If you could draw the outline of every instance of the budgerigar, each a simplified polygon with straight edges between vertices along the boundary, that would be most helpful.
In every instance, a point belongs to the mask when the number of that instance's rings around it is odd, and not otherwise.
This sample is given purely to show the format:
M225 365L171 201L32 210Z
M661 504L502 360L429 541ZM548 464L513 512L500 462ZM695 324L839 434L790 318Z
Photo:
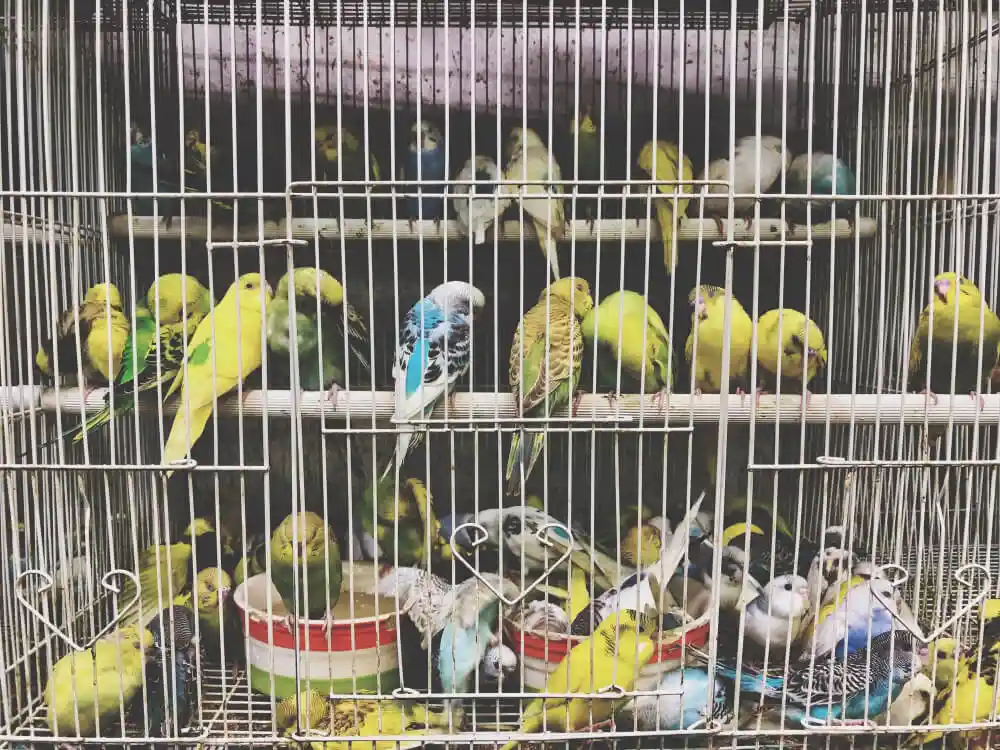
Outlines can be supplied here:
M986 599L981 610L983 621L978 648L972 649L967 657L958 662L955 683L947 687L938 694L934 704L934 715L933 724L971 724L989 721L1000 709L1000 693L997 689L997 671L1000 660L1000 599ZM931 732L923 735L915 735L908 741L907 745L919 745L922 741L926 746L934 747L933 743L943 737L942 732ZM970 743L971 737L960 735L956 739L962 742L962 747L986 747Z
M658 583L651 581L648 573L640 572L629 576L617 586L607 590L598 596L573 618L570 632L574 635L589 635L594 632L596 626L617 611L628 610L643 613L653 613L657 611L658 603Z
M762 593L747 605L745 617L745 634L759 646L780 649L795 641L801 631L809 610L808 589L806 579L793 574L775 577L764 586Z
M569 404L577 388L584 356L584 343L581 319L594 307L588 284L584 279L569 277L555 282L542 292L537 304L525 313L513 338L509 361L509 380L523 418L546 417ZM542 431L530 432L514 432L505 473L508 495L519 495L542 451L546 435Z
M276 528L271 539L271 581L281 596L286 610L291 617L316 619L323 618L325 630L329 631L333 623L332 611L340 597L343 568L338 542L332 528L316 513L306 511L289 515Z
M909 632L898 630L884 633L872 639L870 647L853 652L845 659L822 660L812 664L800 664L786 670L784 674L769 674L744 666L737 678L737 668L721 661L717 662L717 672L728 679L739 681L741 691L760 695L774 702L785 700L785 720L805 725L816 724L862 722L885 712L910 678L920 667L920 657Z
M613 393L624 392L642 392L660 397L671 389L676 365L667 330L659 314L648 305L642 295L628 290L622 290L608 296L585 316L582 323L583 335L588 346L596 348L596 368L597 386ZM585 364L589 367L594 355L588 351L585 355ZM621 382L619 387L619 362Z
M737 612L761 593L763 587L750 571L745 570L742 552L732 547L723 547L720 553L721 576L717 579L713 576L714 549L706 538L695 542L692 558L697 560L689 574L693 581L689 582L689 599L688 608L703 612L709 604L713 589L718 587L720 591L719 607L721 611ZM695 586L700 586L702 591L694 590ZM675 593L680 594L675 587Z
M678 197L675 201L674 194L681 196L692 193L693 166L689 157L681 155L677 144L660 140L647 142L643 147L638 158L638 166L652 179L658 182L666 182L687 181L684 185L668 184L657 184L654 193L666 194L672 197L652 197L664 250L664 266L667 273L672 274L677 262L677 256L675 244L675 233L677 218L685 214L690 201L689 197Z
M489 544L498 547L504 547L513 555L523 561L527 570L531 572L538 572L553 564L565 551L570 539L557 520L543 511L529 506L515 507L481 510L476 519L487 531ZM624 565L619 566L613 557L593 544L584 534L574 528L571 561L589 572L593 561L595 583L605 591L635 571ZM545 526L555 523L559 525L546 527L544 535L553 546L546 546L537 535Z
M808 393L808 383L827 365L827 350L822 330L802 313L796 310L786 308L771 310L762 314L757 321L758 351L758 382L761 394L777 387L780 366L781 389L783 393Z
M229 606L230 602L229 596L233 588L233 580L226 571L217 567L209 567L199 571L193 580L192 591L175 599L175 603L194 609L197 600L197 614L200 628L199 641L206 654L215 661L222 662L223 640L226 641L226 658L231 659L239 657L233 651L238 644L233 632Z
M413 182L406 187L407 191L422 193L427 192L440 194L432 197L405 197L404 202L404 215L412 221L419 219L439 221L444 218L444 184L423 186L425 182L446 180L446 146L443 135L437 125L425 118L411 126L409 143L403 162L403 179Z
M478 666L485 656L488 649L501 644L497 629L500 610L500 601L495 593L477 578L473 577L455 587L452 597L450 614L446 617L440 640L436 664L444 694L461 694L471 692ZM484 573L484 580L510 600L517 596L518 588L513 582L494 574ZM462 726L462 715L460 709L461 699L445 702L451 712L454 725Z
M439 400L450 393L458 379L468 371L471 353L471 329L473 313L485 305L484 293L467 282L452 281L441 284L413 306L404 318L394 362L395 399L394 420L401 421L424 418L429 415ZM398 435L394 455L383 472L383 478L394 466L399 470L412 446L422 438L422 432L403 432Z
M510 678L515 675L519 663L517 655L511 648L502 643L498 643L487 649L482 661L482 674L487 678L493 681L499 681L501 677Z
M655 517L645 507L636 507L637 515L625 524L625 532L620 541L622 560L633 567L645 567L658 561L663 545L672 538L672 529L668 519L661 516Z
M195 616L192 610L186 606L174 605L161 611L147 627L152 636L154 647L151 664L146 667L147 678L148 734L154 737L176 736L189 723L197 693L196 663L198 643L195 637Z
M791 155L779 137L750 135L738 139L735 144L732 163L727 155L709 162L700 175L701 180L731 181L732 191L738 194L766 193L779 180L782 170L788 170L791 163ZM720 236L726 234L720 218L729 216L729 198L705 198L704 203L704 216L715 218ZM753 219L756 202L753 198L735 198L733 202L733 217L744 219L748 230ZM705 188L708 195L728 194L729 186L711 185ZM696 200L689 205L689 214L697 217L700 203Z
M997 349L1000 344L1000 319L986 303L979 288L971 281L953 272L941 273L933 281L933 301L922 311L910 349L908 365L908 388L912 391L923 391L933 397L935 393L969 393L976 399L995 363ZM952 391L952 365L953 357L955 362L954 372L955 384ZM980 355L980 341L982 348L982 363L978 362ZM980 334L980 313L984 317Z
M325 181L378 182L382 180L380 166L374 154L366 153L364 141L345 125L320 124L315 128L316 164L317 179ZM376 213L379 206L379 200L371 200L370 210L367 198L357 196L365 192L364 185L352 185L343 189L354 194L350 197L340 198L325 198L318 200L319 209L325 215L339 218L341 214L340 201L343 200L345 218L365 218L369 211Z
M398 598L400 612L407 615L422 637L423 646L425 650L429 649L434 636L443 629L454 597L454 588L441 577L422 569L414 567L384 565L381 570L376 592L381 596Z
M362 372L368 372L369 338L364 319L345 299L343 287L338 280L324 270L311 267L301 267L294 270L291 284L287 273L279 280L274 297L267 309L266 326L268 346L273 356L269 361L269 378L275 373L275 387L290 387L292 338L290 314L292 297L295 305L295 347L298 353L298 375L301 388L308 391L328 390L328 397L333 398L338 388L347 385L347 372L351 369L357 387L363 386L356 380ZM349 368L349 362L357 366Z
M511 205L512 201L502 190L499 184L503 179L503 175L495 161L487 156L478 155L469 159L456 176L456 180L472 180L497 183L493 185L486 184L474 186L457 184L453 189L454 196L452 200L456 216L466 235L471 236L474 244L479 245L486 243L486 233Z
M232 391L262 364L262 329L266 307L272 299L271 288L258 273L249 273L237 279L214 310L202 320L189 341L186 353L186 368L179 369L166 397L181 389L181 397L169 436L164 447L161 463L168 464L183 459L201 435L213 410L215 400ZM174 471L167 471L168 478Z
M570 143L574 143L574 134L578 142L578 151L573 162L575 166L575 180L597 181L602 179L601 150L602 152L601 136L590 112L584 110L580 116L571 121ZM574 217L587 219L592 232L598 215L598 200L593 197L579 197L575 200L577 213ZM598 193L599 185L577 185L577 193L581 196L592 196Z
M391 474L379 480L374 487L366 488L361 505L355 511L355 522L360 533L378 555L378 562L404 566L426 566L429 561L447 560L451 558L449 538L442 535L441 524L436 517L432 497L420 479L400 477L401 489L397 492L394 478Z
M677 731L695 727L703 729L710 723L721 725L728 724L734 717L732 687L728 680L717 675L709 693L709 673L702 667L688 667L665 673L656 690L662 694L637 696L624 706L619 715L626 730L634 719L636 728L642 731Z
M742 560L745 552L746 534L750 535L749 552L746 558L748 570L760 583L765 584L774 576L792 573L806 577L814 560L822 551L842 544L842 527L832 526L826 529L820 544L801 538L797 540L782 534L770 534L755 523L748 526L742 521L725 526L722 543L733 551L735 558ZM772 536L775 548L772 554Z
M509 184L504 187L508 194L518 196L524 212L533 223L540 247L550 266L554 279L560 279L557 242L565 236L564 189L562 185L527 185L520 181L532 182L549 180L560 181L562 176L560 167L535 131L528 128L515 127L510 134L507 144L508 163L504 172L504 180L519 184Z
M936 690L940 691L952 686L958 671L958 666L967 654L964 648L956 638L941 637L930 643L928 660L924 667L924 673L933 679Z
M116 380L121 369L125 348L130 332L129 322L123 312L123 302L119 291L114 284L100 283L88 289L79 308L66 311L60 317L53 337L40 348L34 359L39 370L45 377L54 378L60 375L76 375L78 366L77 349L77 329L79 336L83 382L89 387L111 384Z
M53 735L91 737L98 734L107 735L128 709L129 704L140 693L143 683L142 665L154 643L150 631L129 625L101 638L91 648L81 652L71 651L55 663L45 688L46 721Z
M544 692L557 694L598 693L614 684L626 691L633 690L639 673L653 657L655 648L642 617L627 609L615 613L600 624L592 637L574 646L546 681ZM526 733L542 731L575 731L600 726L610 720L621 700L553 697L534 700L525 709L520 721L520 731ZM501 750L513 750L520 742L512 739Z
M791 194L836 195L855 195L857 191L857 180L851 167L841 158L828 153L815 151L810 154L801 154L793 159L788 168L787 179L787 192ZM831 220L835 206L838 218L846 219L853 225L858 202L838 202L834 200L806 199L789 199L786 204L791 218L804 222L810 219L815 223ZM811 205L811 216L807 209Z
M912 677L904 686L889 708L885 720L879 720L878 724L887 724L891 726L918 726L924 724L929 720L934 706L935 690L934 684L926 674L919 672Z
M894 628L895 590L891 582L884 578L865 579L854 577L842 586L835 600L820 610L815 628L809 623L803 635L803 650L799 661L807 661L815 655L816 660L825 659L831 654L838 660L843 658L845 651L849 654L867 646L869 638L890 631Z

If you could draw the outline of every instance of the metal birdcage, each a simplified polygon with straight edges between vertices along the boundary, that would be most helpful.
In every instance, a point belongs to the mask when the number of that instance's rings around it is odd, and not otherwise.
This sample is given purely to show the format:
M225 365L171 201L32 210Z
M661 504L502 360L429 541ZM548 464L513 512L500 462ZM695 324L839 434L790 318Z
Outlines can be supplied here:
M997 491L1000 349L996 208L997 11L989 3L794 0L645 2L212 0L63 2L0 0L0 198L3 214L0 325L0 478L6 518L0 524L0 745L311 745L315 748L557 744L653 747L920 745L997 745ZM546 295L552 266L581 281ZM535 458L515 450L545 436Z

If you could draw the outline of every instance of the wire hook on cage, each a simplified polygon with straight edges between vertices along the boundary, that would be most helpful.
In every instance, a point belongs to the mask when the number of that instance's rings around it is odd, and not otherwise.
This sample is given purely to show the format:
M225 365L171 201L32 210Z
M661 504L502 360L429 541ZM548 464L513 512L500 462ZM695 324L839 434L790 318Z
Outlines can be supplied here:
M976 580L969 574L974 570L981 571L982 589L964 605L957 610L955 614L930 634L924 635L916 622L910 622L899 616L893 603L886 600L876 588L871 589L874 596L910 634L924 645L928 645L947 631L962 618L971 612L988 595L991 588L991 576L986 566L976 563L969 563L957 569L953 574L954 579L962 588L973 589ZM879 567L879 571L890 583L894 588L898 588L908 580L910 576L903 566L893 563L889 563ZM901 572L898 577L890 578L885 572L890 569Z
M44 614L37 609L25 596L24 585L30 576L41 580L35 590L35 594L46 594L53 586L53 577L39 569L30 569L20 573L15 582L15 595L19 602L56 636L66 643L74 651L81 652L88 649L97 641L116 627L123 618L138 602L140 597L138 577L132 572L119 568L107 572L101 579L102 587L116 595L120 595L123 589L116 579L126 578L135 586L135 595L125 606L118 608L116 615L84 645L77 644Z
M571 557L576 542L570 527L555 521L550 521L541 526L534 535L540 544L547 548L556 548L557 544L549 531L559 531L561 538L558 546L565 545L565 548L555 562L549 565L525 588L513 599L509 599L481 574L475 566L468 560L456 540L461 532L467 529L478 532L465 547L474 550L489 540L489 533L483 525L477 522L468 522L460 524L453 529L450 539L450 545L454 559L458 559L470 572L508 607L514 607L541 584L553 572L559 568ZM503 539L498 540L498 546L503 546Z

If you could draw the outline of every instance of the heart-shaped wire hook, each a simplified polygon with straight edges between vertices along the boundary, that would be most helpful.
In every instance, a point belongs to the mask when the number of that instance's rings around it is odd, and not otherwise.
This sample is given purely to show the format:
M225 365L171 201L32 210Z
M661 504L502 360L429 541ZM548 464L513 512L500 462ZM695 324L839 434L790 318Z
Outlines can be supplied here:
M27 599L23 590L25 582L31 577L40 580L40 584L35 589L35 594L46 594L53 586L53 580L50 575L39 569L30 569L20 573L15 582L15 596L22 605L51 632L75 651L80 652L87 650L99 639L116 627L128 611L138 603L140 595L138 577L131 572L123 569L114 569L105 574L101 580L102 587L116 595L120 594L123 588L115 579L126 578L136 586L135 596L126 606L119 608L116 615L84 645L78 645L45 615L41 612Z
M930 634L923 634L915 622L911 623L899 616L895 603L887 601L874 587L870 589L873 595L914 638L926 646L946 632L956 623L978 606L980 602L986 598L991 588L991 577L987 567L977 563L971 563L961 566L952 575L961 587L971 589L974 584L973 577L967 574L974 569L982 573L983 588L963 606L958 609L955 614ZM900 566L891 563L880 567L880 572L890 569L902 571L903 575L897 579L886 578L895 589L910 578L908 572Z
M478 522L467 522L459 525L453 529L450 540L453 557L458 559L466 568L502 602L508 607L514 607L519 603L538 586L554 571L570 558L576 543L571 530L560 522L551 521L540 527L534 535L540 544L548 548L554 547L556 543L548 532L552 530L560 530L568 539L565 550L554 563L543 569L540 575L526 588L522 589L514 599L509 599L478 571L466 558L457 544L457 537L464 529L474 529L480 533L466 546L475 549L489 540L490 536L486 528Z

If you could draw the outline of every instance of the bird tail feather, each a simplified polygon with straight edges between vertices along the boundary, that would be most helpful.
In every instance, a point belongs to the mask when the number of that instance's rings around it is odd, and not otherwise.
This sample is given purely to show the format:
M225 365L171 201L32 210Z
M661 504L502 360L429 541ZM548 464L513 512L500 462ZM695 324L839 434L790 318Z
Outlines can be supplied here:
M673 246L674 222L674 217L672 207L669 201L660 199L656 201L657 218L660 228L664 251L664 263L665 269L668 274L672 274L676 264L676 259Z
M533 221L534 226L543 255L547 258L550 267L555 280L561 279L557 249L557 244L553 238L553 234L551 229L548 225L538 221Z
M753 693L769 697L781 696L783 683L780 677L770 677L764 673L744 667L739 672L739 681L741 691ZM734 682L737 680L737 667L718 660L716 666L716 673Z
M162 463L166 464L183 459L188 453L188 426L190 426L190 443L193 447L203 432L212 412L212 403L190 407L190 422L186 407L182 398L162 455ZM168 470L167 477L169 478L173 472Z
M525 481L530 474L541 453L544 443L544 433L533 433L527 436L527 441L523 440L522 433L514 433L506 469L505 477L507 481L507 495L516 496L522 493L520 467L523 466Z

